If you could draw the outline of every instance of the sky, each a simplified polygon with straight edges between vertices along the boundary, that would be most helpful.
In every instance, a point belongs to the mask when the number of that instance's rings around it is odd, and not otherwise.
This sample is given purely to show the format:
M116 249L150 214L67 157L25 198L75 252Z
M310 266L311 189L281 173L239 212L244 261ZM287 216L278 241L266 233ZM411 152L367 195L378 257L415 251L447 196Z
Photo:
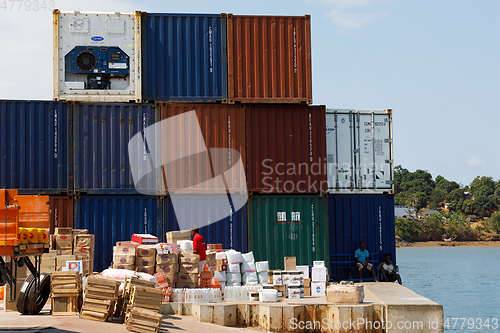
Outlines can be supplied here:
M285 0L263 1L214 0L152 1L89 0L84 1L60 0L39 1L17 0L0 0L0 75L0 99L52 99L52 13L50 9L89 11L138 11L172 13L222 13L268 15L311 15L313 83L313 102L334 109L393 109L394 163L410 170L423 169L467 186L476 176L490 176L500 181L500 102L500 1L490 0L467 1L455 0Z

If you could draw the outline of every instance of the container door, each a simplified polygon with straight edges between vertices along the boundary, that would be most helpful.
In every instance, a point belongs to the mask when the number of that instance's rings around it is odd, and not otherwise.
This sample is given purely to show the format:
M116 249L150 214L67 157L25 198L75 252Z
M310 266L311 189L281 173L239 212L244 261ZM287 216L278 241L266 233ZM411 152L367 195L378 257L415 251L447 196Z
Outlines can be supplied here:
M357 125L355 129L356 140L358 145L360 162L358 169L356 182L359 189L392 189L392 175L391 166L392 162L391 151L391 142L390 117L386 114L377 114L373 113L357 114Z
M355 155L353 135L353 114L349 112L339 113L335 111L333 112L328 112L326 117L327 141L327 170L328 184L329 188L340 189L353 189L354 185L355 175L354 175L356 155Z

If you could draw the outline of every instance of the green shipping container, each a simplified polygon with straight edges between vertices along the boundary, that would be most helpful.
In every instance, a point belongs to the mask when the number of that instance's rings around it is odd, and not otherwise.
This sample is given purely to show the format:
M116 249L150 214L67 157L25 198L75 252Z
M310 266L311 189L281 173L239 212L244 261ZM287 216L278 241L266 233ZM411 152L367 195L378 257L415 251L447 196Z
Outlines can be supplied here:
M329 266L329 241L327 199L318 195L254 195L249 201L249 217L248 221L249 243L249 250L254 252L255 261L269 261L269 269L284 269L284 257L296 257L297 265L312 265L314 260L324 260L326 265Z

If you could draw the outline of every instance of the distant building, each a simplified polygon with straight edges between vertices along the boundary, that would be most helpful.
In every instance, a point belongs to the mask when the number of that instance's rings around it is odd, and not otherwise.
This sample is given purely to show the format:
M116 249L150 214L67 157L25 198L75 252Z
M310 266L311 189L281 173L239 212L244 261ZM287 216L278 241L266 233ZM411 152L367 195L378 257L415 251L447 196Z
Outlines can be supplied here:
M474 202L475 198L474 195L470 192L464 192L464 194L466 198L466 199L473 200Z
M404 206L400 206L396 205L395 208L395 216L399 218L407 218L411 216L411 217L415 218L416 216L416 210L414 207Z
M435 210L422 210L422 215L437 215L442 214L439 211Z

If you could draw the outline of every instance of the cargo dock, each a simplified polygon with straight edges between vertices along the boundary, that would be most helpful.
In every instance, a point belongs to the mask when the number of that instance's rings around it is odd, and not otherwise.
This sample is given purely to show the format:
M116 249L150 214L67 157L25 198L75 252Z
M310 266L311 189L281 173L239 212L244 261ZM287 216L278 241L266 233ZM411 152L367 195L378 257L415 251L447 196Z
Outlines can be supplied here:
M443 307L403 286L393 283L372 283L364 283L365 299L362 304L339 304L327 303L326 297L309 297L298 299L285 299L277 303L264 303L256 301L224 301L220 303L164 303L159 313L167 315L175 315L191 316L202 322L231 327L252 327L272 332L383 332L387 333L408 332L444 332L443 323Z

